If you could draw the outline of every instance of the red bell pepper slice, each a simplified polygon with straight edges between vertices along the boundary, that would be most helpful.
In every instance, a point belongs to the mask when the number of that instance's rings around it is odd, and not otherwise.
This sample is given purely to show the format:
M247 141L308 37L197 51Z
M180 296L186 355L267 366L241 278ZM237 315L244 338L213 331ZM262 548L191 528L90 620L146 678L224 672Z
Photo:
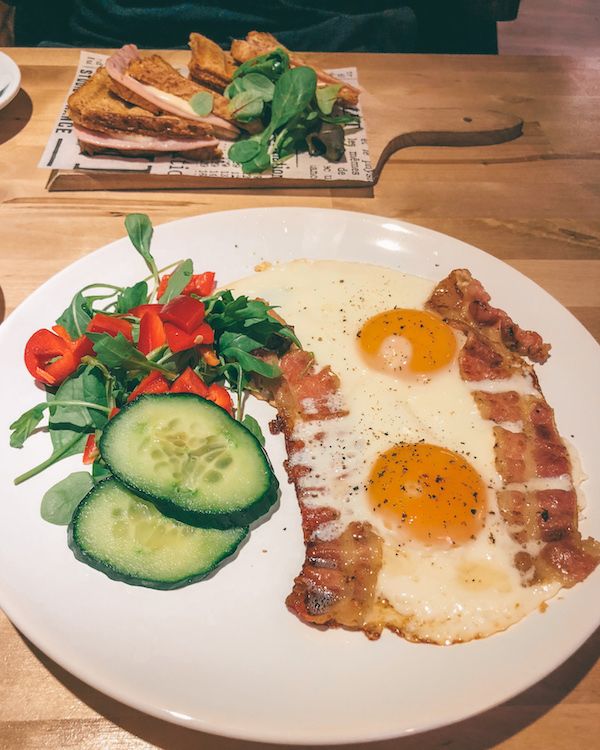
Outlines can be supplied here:
M87 331L91 333L106 333L114 337L121 333L128 341L133 341L132 330L132 326L128 321L101 313L96 313L88 325Z
M193 275L183 291L184 294L196 294L201 297L207 297L213 292L215 285L215 272L206 272L201 274Z
M169 384L165 377L158 371L154 370L142 380L129 396L127 400L129 402L133 400L138 396L142 394L150 394L165 393L169 391Z
M212 401L227 411L231 415L233 415L233 403L229 393L224 387L216 383L214 383L209 386L206 398Z
M84 356L91 356L94 354L93 343L87 336L83 335L77 339L72 339L66 329L59 324L52 326L52 330L61 338L70 345L76 358L80 360Z
M215 272L206 272L201 274L194 274L182 292L183 295L195 294L201 297L209 296L213 292L215 285ZM166 274L161 277L160 283L157 292L157 298L160 299L166 290L168 284L172 274Z
M32 335L25 346L24 359L26 367L33 377L50 386L57 386L76 370L80 361L74 352L73 343L66 340L52 331L45 329L40 329Z
M179 376L171 386L170 391L172 393L193 393L206 399L208 392L208 388L198 375L194 371L191 367L187 367L185 371Z
M191 333L203 322L205 310L203 303L194 298L183 295L175 296L169 303L165 304L160 314L162 320L173 324L187 333Z
M139 336L137 346L138 350L147 355L154 350L166 343L166 336L163 323L158 314L154 311L148 311L143 314L140 321Z
M96 459L100 455L97 445L94 433L89 434L85 445L82 459L84 464L93 464Z
M200 344L209 344L214 342L214 330L206 323L201 323L199 327L190 333L186 332L177 326L168 322L164 322L164 328L168 346L174 353L188 349Z
M143 304L130 309L127 313L141 319L145 313L148 312L160 313L162 309L163 305L154 303L148 304Z

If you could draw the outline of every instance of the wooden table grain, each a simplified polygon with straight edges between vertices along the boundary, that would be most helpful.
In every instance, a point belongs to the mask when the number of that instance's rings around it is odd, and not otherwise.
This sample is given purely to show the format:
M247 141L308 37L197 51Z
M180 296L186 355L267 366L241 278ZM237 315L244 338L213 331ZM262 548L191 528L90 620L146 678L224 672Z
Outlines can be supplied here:
M65 49L8 49L23 71L22 91L0 116L0 320L52 274L94 249L123 235L123 215L134 210L149 213L155 224L192 215L234 208L262 206L310 206L339 208L398 218L438 230L472 243L519 269L555 296L600 340L600 60L553 57L506 57L378 55L314 55L326 67L357 65L363 85L377 96L405 102L412 107L474 107L515 113L525 120L524 136L516 141L496 146L465 149L407 149L391 157L375 190L349 189L310 191L158 192L49 193L44 189L48 173L36 166L73 75L79 52ZM214 737L167 724L118 703L77 680L37 650L0 613L0 748L47 748L51 750L110 748L133 750L144 748L242 750L252 744ZM600 748L600 632L596 632L566 663L541 682L506 703L468 721L411 738L377 744L384 750L432 750L439 747L460 750L560 750ZM185 62L185 52L169 52L171 60Z

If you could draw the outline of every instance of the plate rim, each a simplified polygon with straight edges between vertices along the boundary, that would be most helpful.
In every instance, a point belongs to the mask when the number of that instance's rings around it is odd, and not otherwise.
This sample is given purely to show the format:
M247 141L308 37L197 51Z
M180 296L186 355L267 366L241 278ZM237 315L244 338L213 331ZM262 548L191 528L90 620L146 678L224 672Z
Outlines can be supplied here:
M0 97L0 110L6 107L16 96L20 90L21 86L21 72L19 67L15 61L10 56L4 52L0 50L0 61L7 61L7 65L10 70L8 74L13 76L6 89Z
M596 631L598 622L580 632L576 645L572 646L566 655L562 654L549 661L532 677L527 678L506 696L475 711L469 710L449 721L443 718L416 729L408 728L400 732L391 728L388 732L372 732L368 734L319 739L312 735L291 737L280 734L257 733L253 730L245 731L231 731L226 727L196 718L186 717L168 709L149 705L116 688L90 676L85 670L55 651L54 647L45 645L43 638L29 628L15 612L20 606L6 607L6 590L0 577L0 596L2 600L2 608L13 625L54 662L82 681L112 698L126 705L163 720L203 732L240 740L287 744L328 745L387 740L429 731L469 719L486 712L514 697L546 677L572 656ZM280 213L337 214L350 215L378 224L383 222L396 224L408 229L412 235L443 238L484 256L487 261L509 269L550 299L561 308L600 351L600 346L591 334L568 309L534 281L508 263L456 237L399 219L369 213L347 210L305 207L254 207L224 211L216 211L184 217L157 225L155 230L185 223L193 223L210 217L236 214L242 216L248 213ZM119 238L98 248L75 260L49 278L20 303L15 312L39 294L43 295L46 285L80 265L84 266L90 256L105 252L126 240L126 234ZM3 328L13 316L12 312L3 323Z

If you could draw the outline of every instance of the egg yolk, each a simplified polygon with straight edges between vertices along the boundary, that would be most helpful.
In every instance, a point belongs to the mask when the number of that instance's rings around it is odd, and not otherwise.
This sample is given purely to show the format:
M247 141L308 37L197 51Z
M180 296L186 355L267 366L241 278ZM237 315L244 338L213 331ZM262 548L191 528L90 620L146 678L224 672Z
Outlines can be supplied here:
M462 456L445 448L425 443L408 444L404 443L395 446L379 455L371 471L368 482L368 499L373 510L389 525L401 528L408 538L430 545L459 545L476 536L484 524L486 508L486 489L480 475Z
M406 369L414 374L424 374L436 371L451 362L456 353L456 339L452 330L442 319L431 312L413 309L393 309L379 314L366 321L359 332L358 337L360 351L370 367L396 373Z

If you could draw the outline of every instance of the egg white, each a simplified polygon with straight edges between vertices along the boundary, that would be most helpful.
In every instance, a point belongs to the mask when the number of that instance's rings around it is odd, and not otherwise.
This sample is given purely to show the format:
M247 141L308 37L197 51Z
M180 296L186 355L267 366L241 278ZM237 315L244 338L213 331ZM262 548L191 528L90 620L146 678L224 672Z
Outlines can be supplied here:
M377 581L377 594L395 610L394 623L401 622L402 634L413 640L447 644L492 635L518 621L558 591L558 584L528 585L514 565L514 555L522 548L511 538L498 510L495 492L503 486L495 467L493 423L482 419L472 396L473 389L495 390L498 383L467 384L461 380L456 360L430 377L400 377L369 367L359 353L357 333L370 317L395 307L422 309L435 283L383 267L359 263L299 260L276 266L229 286L236 292L267 299L294 328L304 348L314 353L319 366L330 365L341 379L340 397L349 412L343 419L299 423L294 437L304 441L307 447L292 459L313 469L307 481L327 488L314 499L319 506L325 502L340 512L339 520L317 530L320 536L334 538L353 520L370 522L383 540L383 565ZM367 478L377 457L396 443L420 441L444 447L464 456L481 476L488 489L486 522L480 533L469 542L446 549L414 541L386 524L367 499ZM509 388L535 394L532 383L525 378L512 378ZM313 438L322 432L318 445Z

